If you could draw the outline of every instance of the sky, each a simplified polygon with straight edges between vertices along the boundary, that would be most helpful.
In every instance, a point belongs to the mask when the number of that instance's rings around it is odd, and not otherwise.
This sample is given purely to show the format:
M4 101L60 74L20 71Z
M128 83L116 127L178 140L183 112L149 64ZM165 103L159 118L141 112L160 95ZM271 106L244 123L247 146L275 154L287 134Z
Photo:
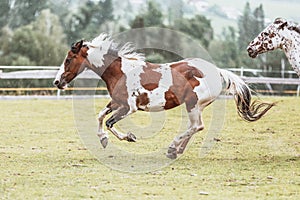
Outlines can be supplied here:
M203 0L203 2L207 2L208 4L213 5L215 4L220 6L223 7L235 9L241 11L243 11L246 2L250 2L251 8L253 9L261 4L263 4L266 16L270 18L275 18L279 16L300 21L300 17L299 13L300 9L300 1L298 0L225 0L227 1L221 0ZM189 0L184 0L187 1Z

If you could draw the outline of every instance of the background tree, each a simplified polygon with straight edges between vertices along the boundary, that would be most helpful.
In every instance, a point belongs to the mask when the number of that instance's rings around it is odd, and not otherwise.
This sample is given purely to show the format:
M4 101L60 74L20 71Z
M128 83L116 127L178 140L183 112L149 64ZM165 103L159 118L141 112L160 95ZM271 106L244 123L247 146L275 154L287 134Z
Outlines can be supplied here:
M86 38L88 39L93 38L103 31L101 29L104 24L109 21L112 21L114 17L113 14L113 9L112 0L98 1L99 2L89 0L81 7L80 7L78 12L72 14L71 16L67 18L68 20L66 23L65 30L68 36L68 42L71 43L79 39ZM106 29L105 32L109 32Z
M250 3L248 2L247 2L244 9L243 14L238 20L238 31L239 35L238 40L238 46L240 50L244 50L247 47L249 39L252 40L249 38L253 38L259 33L257 33L254 31L258 29L253 27L254 25L253 20L254 18L250 7Z
M130 23L130 27L133 28L158 27L166 27L163 23L164 16L163 15L160 7L156 2L152 1L148 1L147 6L143 9L141 13L136 16ZM138 34L133 35L132 38L135 41L130 41L137 45L138 46L145 46L145 44L151 44L151 46L159 46L155 44L158 43L164 40L165 36L163 32L160 34L160 38L159 40L151 35L147 34L146 33L143 29L139 29ZM169 58L166 57L170 57L169 53L163 50L155 49L140 49L139 51L143 53L145 53L146 56L148 61L153 62L162 62Z
M147 10L148 10L143 16L144 20L144 24L146 27L155 26L161 26L163 23L163 15L161 11L162 10L158 8L160 7L153 1L149 1L148 4Z
M9 26L14 29L15 28L28 24L35 20L40 14L40 13L43 9L47 8L47 0L17 0L15 1L9 1L11 5L11 11L9 21Z
M249 1L247 2L245 6L243 14L238 20L238 25L239 33L238 42L240 50L245 50L245 49L248 45L249 41L254 38L264 29L265 25L265 16L262 4L258 7L252 12Z
M213 28L212 28L210 20L208 19L204 16L200 15L197 15L193 18L189 19L183 18L177 21L174 28L185 33L200 41L204 47L208 47L211 40L213 40Z
M5 34L6 36L12 38L6 38L8 48L3 48L3 59L0 60L1 64L6 65L59 65L62 61L65 55L67 48L65 40L65 36L57 16L53 14L48 9L41 12L40 17L35 21L27 25L20 27L15 30L13 34Z
M183 13L184 15L183 10L184 4L182 0L173 0L170 2L169 3L168 16L168 20L169 26L174 26L176 22L177 21L183 18Z
M261 4L260 3L259 7L255 8L254 12L253 13L254 18L252 24L253 22L253 30L254 28L253 32L258 34L259 33L265 28L265 13L264 15L263 5Z
M131 28L141 28L154 26L155 27L161 27L168 28L183 32L197 40L206 48L208 47L210 42L213 38L213 29L210 22L206 17L197 14L194 18L188 19L182 17L183 13L179 13L176 18L176 20L170 19L170 15L165 17L161 11L160 6L153 1L148 1L147 6L143 12L137 15L131 23ZM153 44L158 43L159 47L162 41L166 44L166 48L170 49L179 50L184 48L181 43L180 38L177 34L161 32L159 39L155 38L150 35L149 36L141 34L137 35L134 42L137 44L149 43ZM161 62L174 61L180 59L181 57L171 52L154 50L145 50L146 54L148 54L147 58L151 58L150 61L157 62ZM168 16L169 22L173 22L168 26L164 24L164 18ZM176 1L180 6L181 1ZM161 56L155 55L152 54L159 54ZM171 9L172 7L168 8Z
M223 68L236 68L240 67L240 63L239 50L237 45L237 41L236 30L232 27L228 27L228 28L223 30L222 37L221 39L217 40L215 40L210 44L209 49L210 54L212 57L216 65Z
M0 29L1 29L6 25L8 24L8 18L10 10L10 7L9 0L1 0L0 3L0 14L1 12L0 19Z
M252 12L249 1L247 2L245 6L243 14L238 20L238 27L239 31L238 44L240 54L239 56L241 61L241 65L246 67L249 68L256 68L260 69L265 68L266 62L266 55L259 56L257 59L249 59L248 53L247 53L246 49L250 41L254 38L262 31L265 26L265 23L263 6L261 5L258 7Z
M147 6L143 12L137 15L134 19L130 24L131 28L138 28L149 27L153 26L160 27L164 26L163 23L163 17L164 17L158 4L153 1L148 1Z

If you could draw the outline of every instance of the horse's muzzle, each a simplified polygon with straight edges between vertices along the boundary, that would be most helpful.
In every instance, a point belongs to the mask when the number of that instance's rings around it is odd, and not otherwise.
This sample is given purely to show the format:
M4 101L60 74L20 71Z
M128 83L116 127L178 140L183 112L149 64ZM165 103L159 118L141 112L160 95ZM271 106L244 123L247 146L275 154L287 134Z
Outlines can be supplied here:
M256 58L258 54L253 48L249 46L247 49L248 55L252 58Z
M59 89L65 89L67 85L68 84L64 81L54 80L53 85L57 87Z
M55 80L53 83L54 86L58 86L59 84L59 80Z

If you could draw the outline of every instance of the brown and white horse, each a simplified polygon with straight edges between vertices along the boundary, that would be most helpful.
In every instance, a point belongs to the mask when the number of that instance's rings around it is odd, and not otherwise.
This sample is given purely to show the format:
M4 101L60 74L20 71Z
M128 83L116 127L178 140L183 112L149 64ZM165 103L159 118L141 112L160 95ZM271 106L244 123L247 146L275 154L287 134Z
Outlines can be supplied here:
M267 26L256 38L252 40L247 48L248 53L250 57L255 58L260 54L277 49L282 49L285 53L288 59L294 70L300 78L300 26L292 22L289 22L281 18L277 18L274 22Z
M228 71L214 67L215 66L198 58L193 58L185 59L177 62L162 64L153 64L145 61L143 55L134 52L130 45L126 44L122 47L117 49L111 38L104 34L102 34L90 42L81 40L72 46L58 72L54 83L59 89L63 89L79 74L86 69L90 69L100 76L105 83L112 100L108 104L104 109L100 111L98 118L99 122L98 134L101 144L105 148L108 142L108 136L103 127L103 121L106 115L113 112L112 116L106 121L106 127L111 132L120 140L126 140L130 142L136 141L136 137L132 133L124 134L114 128L115 123L138 110L150 112L156 112L171 109L182 104L185 104L190 123L187 130L183 133L174 138L168 149L167 157L174 159L183 152L187 144L194 133L204 129L203 121L201 116L203 109L215 100L220 94L223 89L233 94L239 115L247 121L255 121L261 118L274 104L268 103L251 102L251 92L248 86L236 75Z

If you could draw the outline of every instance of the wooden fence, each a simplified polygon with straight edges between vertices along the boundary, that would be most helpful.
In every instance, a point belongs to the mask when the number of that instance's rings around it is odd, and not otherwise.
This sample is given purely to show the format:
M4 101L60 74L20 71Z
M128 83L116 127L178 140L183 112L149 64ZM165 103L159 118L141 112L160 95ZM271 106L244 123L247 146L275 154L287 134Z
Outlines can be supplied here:
M59 67L55 66L0 66L0 80L18 79L54 79L56 74ZM272 90L259 90L256 92L264 92L262 93L268 92L272 94L277 94L281 93L288 94L297 94L299 97L300 89L300 79L296 78L288 78L254 77L249 77L243 76L244 72L251 72L255 74L262 72L261 70L249 69L245 69L241 68L241 69L234 68L227 70L233 71L238 74L240 74L243 80L248 83L263 84L273 84L294 85L298 85L297 90L276 91ZM17 88L1 87L0 91L57 91L57 95L60 95L60 91L55 87L26 88ZM83 79L100 79L96 74L91 71L86 71L77 77ZM68 88L67 90L86 90L84 91L91 90L104 91L107 89L103 87L94 88L84 87L81 88L76 87L72 88ZM294 71L287 71L283 73L290 74L294 74ZM10 72L3 72L3 70L7 70L8 68ZM282 70L280 73L283 74Z

